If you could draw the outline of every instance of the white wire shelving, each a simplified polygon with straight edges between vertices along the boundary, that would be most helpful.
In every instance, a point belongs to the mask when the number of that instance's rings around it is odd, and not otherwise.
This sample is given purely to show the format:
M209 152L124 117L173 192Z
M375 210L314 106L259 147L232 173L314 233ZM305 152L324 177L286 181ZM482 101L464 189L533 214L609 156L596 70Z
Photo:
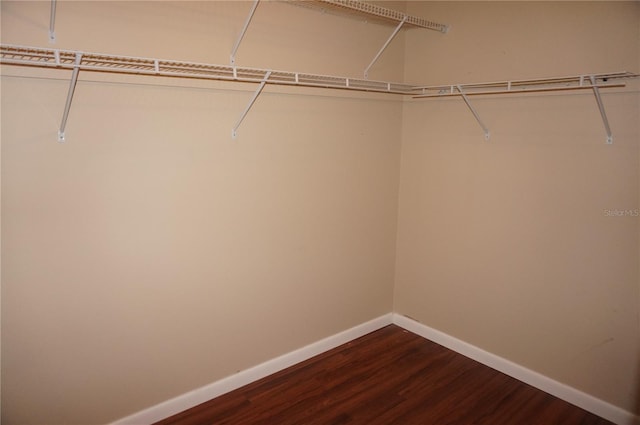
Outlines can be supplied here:
M322 10L329 8L345 11L354 14L363 15L376 20L380 20L397 24L397 26L370 63L364 70L364 78L368 78L370 70L403 26L408 27L414 27L432 30L444 33L448 32L449 25L439 23L419 17L408 15L398 11L358 0L287 0L288 3L293 3L302 4L308 7L315 5L320 5ZM231 65L236 65L236 54L247 31L259 4L261 0L253 0L249 13L232 49L230 60ZM55 32L56 8L57 4L57 0L51 0L49 30L49 42L54 44L56 39Z
M383 7L378 5L357 0L293 0L287 2L310 8L320 9L324 12L329 11L333 11L366 17L369 20L380 21L397 25L393 31L376 54L364 71L364 77L368 79L370 70L403 27L412 27L436 31L442 33L447 33L449 29L449 25L406 14L396 10ZM247 21L248 23L259 0L254 0L255 4ZM243 33L246 31L246 24Z
M76 69L89 71L158 76L260 83L269 72L268 84L314 87L409 95L413 93L414 86L404 83L380 81L346 77L256 68L217 64L210 64L193 62L107 54L37 47L0 44L1 64L66 69Z
M234 138L238 127L265 84L322 88L404 95L412 94L414 87L410 84L316 74L282 71L226 65L125 56L57 49L0 44L0 63L7 65L29 66L34 67L72 70L70 86L62 122L59 131L59 141L64 141L66 123L79 71L86 71L141 75L255 83L260 83L260 87L232 132Z
M520 80L488 82L468 84L425 86L413 88L417 93L413 97L418 99L447 97L454 96L462 98L482 129L486 140L490 140L490 132L488 128L480 117L478 112L471 103L468 96L482 95L523 94L532 93L583 90L592 90L594 94L607 136L606 144L613 144L613 137L599 89L625 87L624 79L636 78L640 75L628 72L616 72L614 73L588 74L560 77Z
M417 86L414 98L425 98L455 96L461 96L460 90L467 95L515 94L522 93L591 89L594 84L601 88L616 87L624 87L622 80L637 77L638 74L627 72L616 72L614 73L586 74L569 76L522 80L501 81L477 83L449 85ZM595 83L591 81L591 77L595 78Z
M363 16L368 19L388 22L397 25L392 33L364 71L364 79L236 66L236 55L261 0L253 0L249 13L232 49L230 57L231 65L223 65L84 52L78 51L0 44L0 64L72 70L70 84L58 136L58 141L64 141L66 124L80 70L86 71L140 75L257 83L258 87L232 130L232 137L236 138L237 130L266 84L384 93L423 99L457 96L461 97L482 129L486 140L490 140L490 132L471 102L469 96L581 90L588 89L593 91L603 122L607 136L607 145L614 141L599 89L625 87L624 79L637 78L638 74L623 72L577 75L573 76L449 85L419 86L406 83L368 80L369 71L401 29L405 27L414 27L447 33L450 26L358 0L285 0L286 3ZM51 8L49 28L49 42L55 43L56 0L51 0Z
M449 30L449 25L433 21L419 17L405 14L399 11L374 4L356 0L304 0L302 1L296 0L292 2L306 6L319 8L323 10L331 9L364 16L370 19L386 21L397 24L404 20L404 24L409 27L413 27L427 29L445 33Z
M79 73L85 71L151 76L252 83L258 84L258 88L232 130L232 137L236 137L238 128L253 104L266 85L295 86L390 94L418 99L430 99L455 96L462 98L483 130L488 141L491 134L468 97L478 95L493 95L580 90L593 90L607 135L607 143L611 145L613 138L600 93L600 89L625 87L625 79L638 78L639 74L627 72L576 75L572 76L466 84L423 86L400 82L390 82L346 77L224 65L85 52L80 51L0 44L0 64L7 65L67 70L71 71L70 84L58 136L59 141L65 141L65 129Z

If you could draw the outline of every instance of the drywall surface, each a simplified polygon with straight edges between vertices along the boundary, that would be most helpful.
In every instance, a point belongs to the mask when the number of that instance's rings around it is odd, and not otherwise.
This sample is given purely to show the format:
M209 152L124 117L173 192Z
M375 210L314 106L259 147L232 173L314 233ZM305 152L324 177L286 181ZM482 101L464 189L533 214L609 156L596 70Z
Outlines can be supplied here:
M2 80L2 424L82 424L110 422L392 311L402 102L390 96L315 90L265 88L232 141L230 131L257 86L81 73L70 112L64 145L56 138L69 83L70 71L36 71L4 66ZM55 47L109 53L227 64L232 47L250 9L251 2L58 2ZM391 28L277 2L261 2L236 57L239 65L359 77L387 37ZM49 2L2 2L2 42L48 47ZM402 80L403 44L400 40L373 68L371 78Z
M404 112L395 297L395 311L634 413L638 414L639 300L639 99L637 82L625 89L601 93L614 136L614 145L606 145L604 128L592 91L558 95L471 97L471 101L492 133L487 143L480 127L461 99L454 98L407 102ZM409 2L408 12L451 24L451 32L436 44L415 33L406 34L406 79L452 84L617 71L639 71L638 40L640 5L636 2Z

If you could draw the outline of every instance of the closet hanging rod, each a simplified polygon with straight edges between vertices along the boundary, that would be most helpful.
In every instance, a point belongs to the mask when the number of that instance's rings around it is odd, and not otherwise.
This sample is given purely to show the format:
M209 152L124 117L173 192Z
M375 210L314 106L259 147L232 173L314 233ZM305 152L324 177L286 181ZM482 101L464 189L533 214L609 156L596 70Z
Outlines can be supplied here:
M0 64L59 69L75 69L90 71L140 75L171 77L256 83L261 83L268 71L272 73L266 84L337 89L356 91L406 95L414 93L414 86L410 84L297 72L281 71L225 65L125 56L36 47L0 44ZM80 64L75 64L77 53L82 53Z

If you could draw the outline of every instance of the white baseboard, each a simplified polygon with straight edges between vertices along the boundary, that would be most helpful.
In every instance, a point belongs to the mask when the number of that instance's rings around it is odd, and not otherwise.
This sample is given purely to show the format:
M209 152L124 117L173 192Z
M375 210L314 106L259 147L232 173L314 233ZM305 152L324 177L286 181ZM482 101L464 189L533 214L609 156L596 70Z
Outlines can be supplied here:
M329 337L256 366L171 399L116 421L110 425L130 425L151 424L260 379L381 328L392 323L416 334L555 396L606 419L618 425L640 425L640 418L625 410L491 353L397 313L389 313Z
M390 313L349 329L263 363L184 394L113 422L111 425L131 425L150 424L178 413L267 376L322 353L379 329L392 323L392 314Z
M439 331L400 314L394 313L392 320L394 324L463 355L539 389L610 421L618 425L640 425L640 418L630 412L531 370Z

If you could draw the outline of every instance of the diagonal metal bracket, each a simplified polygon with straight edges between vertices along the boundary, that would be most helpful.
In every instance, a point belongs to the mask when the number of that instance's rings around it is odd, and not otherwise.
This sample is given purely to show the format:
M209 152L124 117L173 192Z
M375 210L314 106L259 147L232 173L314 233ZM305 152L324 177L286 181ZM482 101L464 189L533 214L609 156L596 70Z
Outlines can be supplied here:
M260 0L254 0L252 7L246 20L243 28L234 46L233 47L230 57L230 61L231 65L235 65L235 57L237 52L251 21Z
M261 81L259 86L252 97L245 109L242 113L232 130L232 138L236 139L237 135L237 131L242 122L251 108L262 91L270 76L273 71L267 71L265 75Z
M364 72L364 78L368 78L369 71L371 68L379 58L384 51L395 37L407 20L409 16L405 15L401 22L398 25L379 51L371 62L366 68Z
M76 85L79 71L80 64L82 59L82 53L77 52L75 57L75 61L70 82L67 98L61 123L58 133L58 142L65 142L65 129Z
M591 84L598 106L603 122L607 136L606 140L606 144L613 144L613 139L612 134L607 117L603 103L600 94L598 86L596 84L596 80L594 75L589 76Z
M490 140L490 134L489 130L480 118L479 115L475 109L471 104L467 96L462 89L461 85L457 85L456 87L466 104L474 116L478 123L482 127L484 134L485 140Z
M55 43L56 39L55 33L55 29L56 7L56 0L51 0L50 18L49 31L49 42L51 43Z

